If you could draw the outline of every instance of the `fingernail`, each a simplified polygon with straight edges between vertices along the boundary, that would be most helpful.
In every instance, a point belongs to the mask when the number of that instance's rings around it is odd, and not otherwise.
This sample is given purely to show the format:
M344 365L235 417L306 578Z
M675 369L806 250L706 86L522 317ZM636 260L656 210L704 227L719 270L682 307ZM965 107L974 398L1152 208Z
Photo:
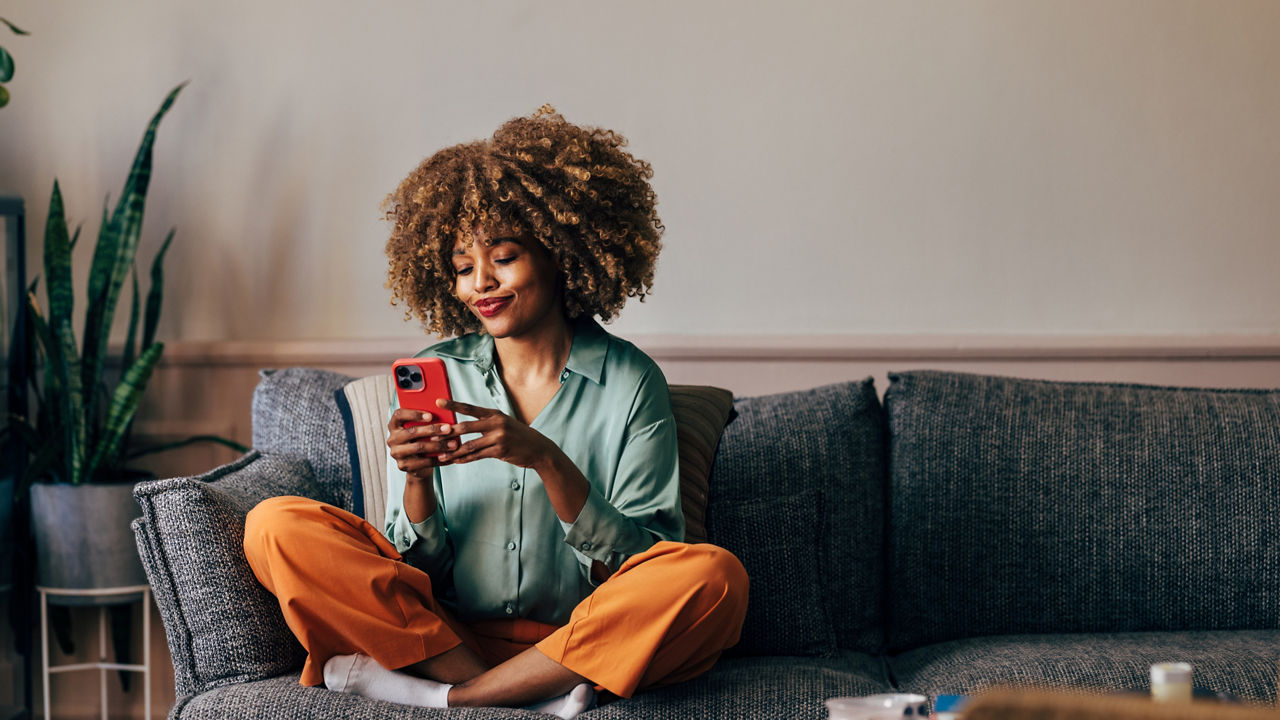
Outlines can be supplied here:
M440 426L440 432L443 434L449 433L451 429L449 425L445 424Z
M448 444L449 449L456 449L457 445L458 444L454 441L450 441Z
M422 413L422 420L424 421L428 421L432 420L433 416L429 413Z

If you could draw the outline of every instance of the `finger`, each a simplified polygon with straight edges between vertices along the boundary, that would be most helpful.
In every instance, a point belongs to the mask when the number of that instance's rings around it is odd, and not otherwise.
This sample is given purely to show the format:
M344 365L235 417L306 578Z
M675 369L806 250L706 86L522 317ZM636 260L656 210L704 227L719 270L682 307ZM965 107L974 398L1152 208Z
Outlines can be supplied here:
M436 457L432 455L414 455L397 460L397 467L401 470L407 473L420 473L425 470L429 471L440 464Z
M492 421L486 420L465 421L452 424L453 435L464 435L474 433L483 433L492 428Z
M456 462L464 458L491 447L493 443L482 436L482 437L471 440L461 444L456 450L442 455L442 459L446 459L450 462Z
M407 428L407 432L412 436L419 437L424 435L439 436L450 434L450 424L425 424L415 426L411 428Z
M464 455L460 455L456 453L449 456L451 464L463 464L476 461L482 459L499 457L500 451L496 446L489 446L475 450Z
M459 445L458 441L453 439L439 439L437 440L431 440L415 443L411 446L414 450L414 454L426 454L437 455L454 451L458 449Z
M436 403L438 407L463 413L463 414L478 418L483 418L495 415L502 414L496 409L482 407L466 403L440 398Z
M393 413L388 424L389 429L394 430L404 426L406 423L415 422L429 422L435 418L431 413L407 408L397 408Z

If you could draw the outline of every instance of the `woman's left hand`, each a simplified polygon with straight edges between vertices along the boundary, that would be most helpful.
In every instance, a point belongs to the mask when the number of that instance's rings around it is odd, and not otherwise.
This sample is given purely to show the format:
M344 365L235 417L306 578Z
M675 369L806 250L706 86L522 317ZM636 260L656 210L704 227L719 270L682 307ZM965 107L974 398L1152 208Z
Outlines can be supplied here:
M485 458L495 458L520 467L531 468L540 463L546 462L558 447L543 435L525 424L497 410L455 401L441 399L436 402L438 407L477 418L472 421L461 421L453 424L449 434L455 437L468 434L481 433L480 437L462 443L455 451L439 456L440 464L466 463Z

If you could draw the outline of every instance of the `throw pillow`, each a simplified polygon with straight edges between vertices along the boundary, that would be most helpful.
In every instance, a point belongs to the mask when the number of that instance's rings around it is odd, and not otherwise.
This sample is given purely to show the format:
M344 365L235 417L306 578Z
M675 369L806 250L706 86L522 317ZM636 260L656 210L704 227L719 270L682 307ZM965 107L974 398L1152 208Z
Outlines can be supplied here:
M307 459L322 493L315 498L346 509L351 509L351 469L341 416L334 402L334 391L353 379L343 374L310 368L296 367L278 370L262 370L252 400L252 446L268 454L285 454Z
M281 495L315 496L319 489L306 461L285 456L263 455L256 449L235 462L201 476L159 480L138 484L134 493L144 514L132 525L168 636L178 697L224 685L265 679L300 669L306 654L286 625L275 597L257 581L243 553L245 515L261 500Z
M730 654L762 656L792 655L807 656L834 656L837 651L836 639L823 601L821 583L826 564L821 556L823 523L814 519L824 517L822 492L817 489L808 489L787 497L755 499L718 505L715 513L708 517L710 534L741 561L750 579L750 592L746 616L739 644L730 650Z
M725 544L714 528L752 534L756 528L735 528L729 520L738 512L725 506L756 500L771 502L813 489L820 490L827 500L819 515L807 507L795 522L820 525L824 530L817 543L826 562L818 579L826 615L831 619L839 648L877 654L883 643L885 456L883 416L872 379L798 391L738 399L735 404L736 416L725 429L711 475L707 517L710 543Z
M353 476L351 480L354 513L363 517L378 529L383 529L387 498L387 451L386 444L388 411L395 393L392 377L388 372L351 381L335 391L334 396L344 425Z
M682 506L686 527L686 543L706 542L706 511L709 475L722 434L733 410L733 396L729 391L718 387L686 385L671 385L669 389L673 413L676 421Z

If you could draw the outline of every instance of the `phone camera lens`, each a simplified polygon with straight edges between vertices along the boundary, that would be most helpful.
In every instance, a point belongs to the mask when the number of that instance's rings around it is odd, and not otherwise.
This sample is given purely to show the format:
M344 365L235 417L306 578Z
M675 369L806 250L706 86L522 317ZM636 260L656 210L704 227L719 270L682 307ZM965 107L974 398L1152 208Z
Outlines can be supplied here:
M416 384L422 382L422 375L418 372L415 371L409 376L411 381Z
M396 372L397 376L402 377L406 377L409 373L409 368L405 366L401 366L396 368Z

